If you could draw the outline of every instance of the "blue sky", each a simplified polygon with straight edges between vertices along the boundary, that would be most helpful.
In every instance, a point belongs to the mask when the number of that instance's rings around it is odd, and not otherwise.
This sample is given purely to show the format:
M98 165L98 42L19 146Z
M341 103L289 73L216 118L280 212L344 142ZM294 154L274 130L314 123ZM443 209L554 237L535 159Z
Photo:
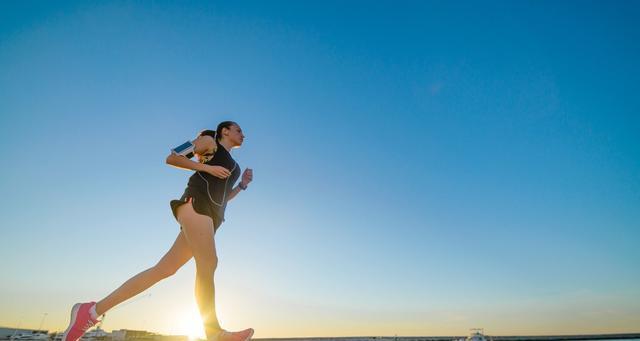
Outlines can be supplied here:
M38 327L45 312L44 329L63 330L73 302L100 299L131 276L153 265L167 251L179 231L167 202L181 195L190 173L163 164L169 149L226 119L239 122L247 137L243 146L232 153L241 166L255 169L252 187L229 204L227 219L216 238L220 263L216 277L219 315L228 329L254 326L257 337L380 335L465 335L471 327L483 327L490 335L635 332L640 324L640 250L640 142L640 102L636 93L640 72L639 6L632 2L264 2L71 2L63 3L1 2L0 8L0 150L6 158L0 171L2 231L0 298L0 325ZM170 334L201 335L193 292L194 266L191 261L175 275L107 314L104 329L145 329Z

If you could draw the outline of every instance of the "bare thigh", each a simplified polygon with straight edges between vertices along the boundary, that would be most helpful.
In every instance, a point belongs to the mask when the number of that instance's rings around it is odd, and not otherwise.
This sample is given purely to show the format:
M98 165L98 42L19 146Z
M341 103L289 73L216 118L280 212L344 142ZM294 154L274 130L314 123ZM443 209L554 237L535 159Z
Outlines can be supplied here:
M196 213L190 201L180 206L177 210L177 217L178 221L182 227L182 231L194 257L198 267L203 266L211 267L215 268L217 264L217 256L215 248L214 233L214 224L210 217Z
M156 265L156 268L160 269L166 276L172 275L188 261L193 257L191 249L183 232L181 231L178 235L172 246Z

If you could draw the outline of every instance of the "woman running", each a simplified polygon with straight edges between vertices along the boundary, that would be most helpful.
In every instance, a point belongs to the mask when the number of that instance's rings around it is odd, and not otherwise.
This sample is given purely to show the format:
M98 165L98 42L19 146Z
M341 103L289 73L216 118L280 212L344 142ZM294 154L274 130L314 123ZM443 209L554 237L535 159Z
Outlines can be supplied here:
M231 156L230 151L242 145L244 138L243 132L236 122L226 121L219 124L216 131L206 130L201 132L193 142L194 152L200 162L196 162L174 152L166 158L166 163L179 168L196 171L190 178L186 189L180 200L171 201L171 208L176 219L180 225L180 231L173 245L157 264L129 279L109 295L98 302L77 303L72 307L70 324L64 333L62 341L77 341L91 327L100 321L99 317L115 306L140 293L161 280L172 275L189 260L194 256L196 265L195 295L208 341L250 341L254 331L250 328L236 332L226 331L220 326L215 309L214 273L218 261L216 253L214 235L224 220L224 214L227 202L232 199L252 181L252 170L247 168L242 174L242 178L237 187L233 187L240 176L240 167Z

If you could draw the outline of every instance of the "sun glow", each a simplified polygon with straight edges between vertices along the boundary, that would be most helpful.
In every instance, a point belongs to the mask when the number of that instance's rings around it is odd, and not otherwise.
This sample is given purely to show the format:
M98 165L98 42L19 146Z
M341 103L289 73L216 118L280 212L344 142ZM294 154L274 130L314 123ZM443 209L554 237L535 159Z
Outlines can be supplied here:
M189 340L206 339L201 319L197 312L190 311L188 312L184 312L178 316L181 318L177 324L177 328L178 334L188 336Z

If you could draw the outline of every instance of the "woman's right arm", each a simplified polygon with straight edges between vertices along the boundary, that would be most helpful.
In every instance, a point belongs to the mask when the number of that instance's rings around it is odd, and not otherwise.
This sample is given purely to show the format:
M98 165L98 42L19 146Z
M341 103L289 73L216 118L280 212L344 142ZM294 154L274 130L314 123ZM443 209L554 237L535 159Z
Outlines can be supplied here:
M194 161L176 153L172 152L166 159L166 163L180 169L190 170L204 172L208 173L219 178L223 179L227 177L231 174L230 171L223 167L219 166L213 166L197 162Z

